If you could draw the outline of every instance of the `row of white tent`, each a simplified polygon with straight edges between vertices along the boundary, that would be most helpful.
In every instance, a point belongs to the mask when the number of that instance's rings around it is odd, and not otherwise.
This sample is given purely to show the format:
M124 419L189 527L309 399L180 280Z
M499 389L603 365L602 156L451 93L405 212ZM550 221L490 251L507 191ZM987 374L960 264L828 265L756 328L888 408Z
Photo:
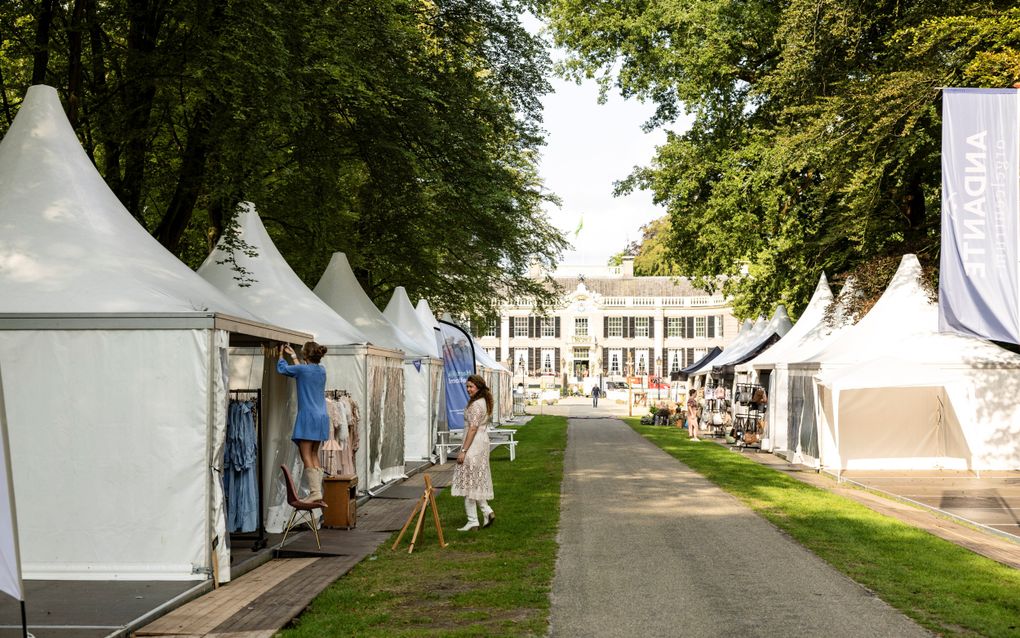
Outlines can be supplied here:
M836 300L823 273L803 316L791 328L783 310L760 330L747 325L731 346L708 365L718 374L725 371L719 363L734 362L734 381L764 382L768 389L768 424L763 446L776 453L837 475L850 470L1020 470L1020 356L983 339L939 332L937 304L921 284L922 268L914 255L906 255L880 299L860 321L851 324L842 308L855 292L849 281ZM775 339L774 344L753 358L745 356L764 340ZM826 308L836 303L832 317L826 321Z
M379 311L358 283L343 253L335 254L313 293L296 275L273 244L253 206L245 205L239 216L239 236L253 251L238 250L229 255L217 248L196 274L160 245L119 202L82 149L51 86L32 86L0 147L0 358L3 367L24 575L28 578L79 579L188 580L210 578L213 553L221 566L229 564L221 474L229 389L259 389L262 397L262 460L265 526L271 532L280 531L289 513L277 465L301 466L289 437L297 404L292 381L275 373L275 344L315 340L326 346L327 388L346 389L360 408L360 446L356 460L360 488L367 491L403 475L405 461L431 458L439 429L444 427L442 361L436 338L438 323L424 299L414 308L402 287L396 289L384 313ZM495 421L509 416L510 372L476 348L479 371L487 376L501 400Z

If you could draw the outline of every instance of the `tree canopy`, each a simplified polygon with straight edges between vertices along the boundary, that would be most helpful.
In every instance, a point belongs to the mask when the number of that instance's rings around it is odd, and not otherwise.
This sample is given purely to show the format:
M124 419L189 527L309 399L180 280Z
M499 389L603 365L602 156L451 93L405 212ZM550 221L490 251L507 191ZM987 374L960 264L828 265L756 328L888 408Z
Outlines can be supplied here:
M658 110L647 126L666 126L684 109L695 117L689 131L671 134L648 165L623 181L623 189L649 188L670 213L669 254L681 273L703 277L706 287L720 274L736 275L745 263L750 276L727 278L726 291L735 294L734 310L739 317L767 313L780 301L795 311L805 306L822 270L835 279L852 271L863 277L889 270L869 265L913 251L928 265L937 263L939 247L941 91L942 86L1004 87L1020 81L1020 10L1007 1L839 1L629 0L621 2L550 1L545 7L556 42L571 52L561 71L570 77L597 77L604 89L655 102Z
M0 134L9 126L28 84L45 83L56 87L84 147L124 206L165 246L194 268L230 226L239 201L253 200L281 251L305 282L314 286L334 250L344 252L369 295L383 303L398 284L442 309L481 315L508 298L551 299L549 288L527 276L533 262L552 266L567 243L540 211L545 198L535 167L542 140L540 97L549 90L547 44L521 27L521 17L530 3L513 0L350 0L343 2L236 0L0 0Z

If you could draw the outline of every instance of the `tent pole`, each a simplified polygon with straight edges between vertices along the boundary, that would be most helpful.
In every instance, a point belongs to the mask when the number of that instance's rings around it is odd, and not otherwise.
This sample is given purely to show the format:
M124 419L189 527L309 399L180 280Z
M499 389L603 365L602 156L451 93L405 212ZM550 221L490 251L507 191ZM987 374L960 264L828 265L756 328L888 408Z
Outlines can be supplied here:
M29 634L27 628L27 619L25 601L21 600L20 602L21 616L23 631L23 638L28 638Z

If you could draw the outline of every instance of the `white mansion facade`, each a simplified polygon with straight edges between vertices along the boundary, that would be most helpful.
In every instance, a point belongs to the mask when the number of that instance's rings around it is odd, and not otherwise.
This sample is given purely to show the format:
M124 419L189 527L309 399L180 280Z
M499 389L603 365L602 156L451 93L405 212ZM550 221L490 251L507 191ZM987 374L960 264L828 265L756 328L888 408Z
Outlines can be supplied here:
M739 326L726 299L695 288L686 278L633 276L633 258L625 258L621 267L568 267L557 271L553 278L566 291L561 307L544 316L534 314L529 304L503 306L499 319L476 331L479 343L487 352L510 369L516 382L531 383L544 376L571 384L583 383L585 377L601 377L602 381L623 380L628 371L640 376L667 376L699 360L714 346L725 346L735 338Z

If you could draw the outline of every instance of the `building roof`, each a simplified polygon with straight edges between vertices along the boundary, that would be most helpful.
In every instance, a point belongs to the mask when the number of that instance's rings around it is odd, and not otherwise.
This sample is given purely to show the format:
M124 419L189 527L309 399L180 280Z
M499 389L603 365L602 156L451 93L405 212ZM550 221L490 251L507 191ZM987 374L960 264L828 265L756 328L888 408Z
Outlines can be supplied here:
M582 278L576 277L555 277L554 281L567 291L573 291L582 280L589 291L608 297L675 297L706 296L712 294L694 285L688 277L649 276L621 277L592 277L586 276Z

